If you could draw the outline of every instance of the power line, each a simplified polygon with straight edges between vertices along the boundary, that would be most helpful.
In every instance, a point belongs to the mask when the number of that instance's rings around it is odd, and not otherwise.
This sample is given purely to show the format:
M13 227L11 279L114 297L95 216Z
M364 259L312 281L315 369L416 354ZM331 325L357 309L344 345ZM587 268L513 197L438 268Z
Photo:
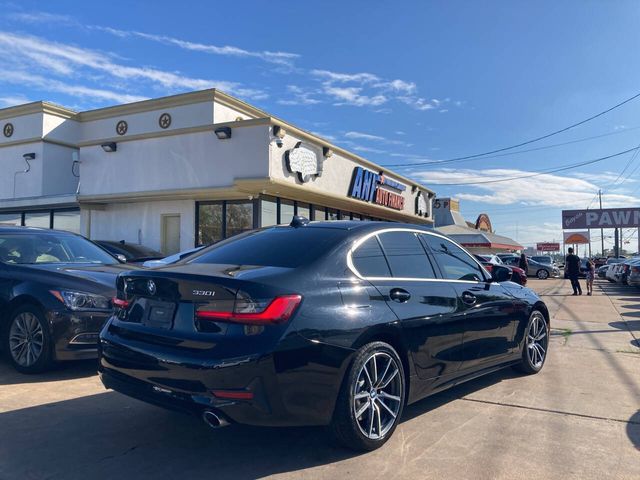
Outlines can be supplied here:
M611 107L592 116L563 128L541 136L506 147L504 147L489 151L476 154L442 160L439 163L443 163L482 157L493 154L498 153L520 147L542 140L546 139L564 132L593 120L610 112L640 97L640 92Z
M546 174L569 170L575 168L596 163L628 153L640 149L640 146L638 146L627 150L603 157L597 158L592 160L565 165L561 167L539 171L530 174L512 177L489 180L471 182L451 183L435 183L440 186L452 186L473 185L497 183L502 182L521 179L530 178Z
M635 130L640 129L640 125L622 130L591 136L560 143L511 152L498 154L496 155L484 156L481 158L486 159L497 158L543 150L579 143L608 136L617 135ZM384 167L392 167L396 168L401 167L408 168L418 166L422 166L435 165L445 163L460 162L471 161L476 158L466 158L462 159L431 160L423 162L395 164L383 164Z

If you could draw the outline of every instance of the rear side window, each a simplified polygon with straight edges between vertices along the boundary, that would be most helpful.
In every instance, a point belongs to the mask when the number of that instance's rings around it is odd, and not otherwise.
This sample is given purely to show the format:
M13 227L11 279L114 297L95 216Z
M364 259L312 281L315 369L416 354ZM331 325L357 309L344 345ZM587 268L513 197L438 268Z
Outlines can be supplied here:
M396 231L379 234L379 238L381 243L393 277L406 278L435 278L435 273L423 246L415 233L406 231Z
M295 268L312 263L344 240L348 234L347 230L328 228L302 227L298 228L286 227L275 227L262 230L257 230L238 235L208 247L188 258L187 263L269 266L291 268Z
M485 277L479 264L467 253L453 243L441 237L430 235L422 235L422 239L430 248L434 258L439 266L444 278L452 280L479 281L484 281Z
M352 261L357 271L364 277L390 277L391 275L387 261L384 256L381 248L376 236L372 236L360 245L352 254Z

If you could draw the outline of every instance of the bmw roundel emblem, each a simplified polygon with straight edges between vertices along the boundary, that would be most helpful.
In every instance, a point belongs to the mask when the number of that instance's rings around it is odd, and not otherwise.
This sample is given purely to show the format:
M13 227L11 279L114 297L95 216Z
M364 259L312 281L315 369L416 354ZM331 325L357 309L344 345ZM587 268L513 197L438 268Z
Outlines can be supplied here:
M152 280L148 280L147 285L148 294L153 295L156 293L156 285L154 281Z

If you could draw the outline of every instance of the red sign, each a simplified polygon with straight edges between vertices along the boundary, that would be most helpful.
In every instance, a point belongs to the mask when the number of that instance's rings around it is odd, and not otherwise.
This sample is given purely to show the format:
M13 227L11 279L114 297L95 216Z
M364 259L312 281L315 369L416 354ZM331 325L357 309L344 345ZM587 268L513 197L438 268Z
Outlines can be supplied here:
M541 243L537 243L536 248L536 250L546 252L555 252L560 251L560 244L558 243L554 243L545 242Z

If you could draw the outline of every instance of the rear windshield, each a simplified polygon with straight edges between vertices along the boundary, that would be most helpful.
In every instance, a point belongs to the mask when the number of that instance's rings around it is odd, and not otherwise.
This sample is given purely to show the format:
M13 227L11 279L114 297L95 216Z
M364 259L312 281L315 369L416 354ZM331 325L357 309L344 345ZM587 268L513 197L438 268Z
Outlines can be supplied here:
M188 258L185 263L196 263L267 266L295 268L312 263L323 254L337 245L347 237L349 231L340 229L303 227L298 228L286 227L278 227L262 230L251 231L223 241L208 247Z

